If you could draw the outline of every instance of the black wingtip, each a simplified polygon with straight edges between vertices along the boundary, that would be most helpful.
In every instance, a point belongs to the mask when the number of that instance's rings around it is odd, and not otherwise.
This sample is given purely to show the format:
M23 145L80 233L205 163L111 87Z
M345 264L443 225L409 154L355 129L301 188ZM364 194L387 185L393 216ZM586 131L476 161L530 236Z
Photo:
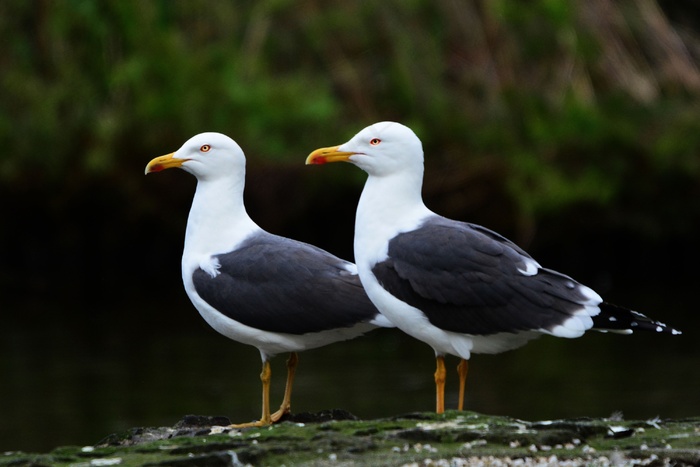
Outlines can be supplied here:
M607 331L628 332L632 332L638 330L675 335L680 335L682 332L663 323L655 321L640 313L623 307L606 302L600 304L601 313L593 318L594 325L593 328L597 330Z

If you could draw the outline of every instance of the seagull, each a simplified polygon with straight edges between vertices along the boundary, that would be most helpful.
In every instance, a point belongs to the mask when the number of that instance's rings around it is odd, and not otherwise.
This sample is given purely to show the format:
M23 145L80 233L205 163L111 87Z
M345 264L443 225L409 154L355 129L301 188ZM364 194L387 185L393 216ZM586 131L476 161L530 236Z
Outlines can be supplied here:
M343 145L314 150L306 159L306 165L344 161L352 163L368 174L357 208L354 241L354 252L360 278L367 293L380 312L401 330L432 347L436 356L436 412L444 412L445 354L458 356L459 392L458 410L462 410L469 360L472 353L494 354L517 348L544 334L567 338L578 338L590 329L628 334L637 329L674 334L681 333L641 314L606 302L593 290L558 272L543 267L524 250L501 235L482 226L448 219L433 212L425 206L421 194L424 169L422 143L412 130L396 122L380 122L365 128Z
M262 361L262 415L259 421L230 426L236 428L271 425L290 411L292 386L298 361L297 352L357 337L378 327L394 327L377 310L362 288L355 265L314 246L266 232L249 217L243 202L246 158L240 146L230 138L220 133L202 133L191 138L177 151L151 160L146 167L145 174L179 167L197 178L197 185L187 224L182 261L182 276L186 293L194 306L209 325L228 338L258 348ZM287 379L282 404L277 412L270 414L269 390L271 378L270 359L278 354L288 352Z

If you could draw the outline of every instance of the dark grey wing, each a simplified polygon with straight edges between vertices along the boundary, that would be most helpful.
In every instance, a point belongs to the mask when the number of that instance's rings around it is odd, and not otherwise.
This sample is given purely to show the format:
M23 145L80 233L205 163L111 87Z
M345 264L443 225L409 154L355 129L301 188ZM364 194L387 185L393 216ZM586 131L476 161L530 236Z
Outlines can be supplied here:
M245 325L266 331L293 334L302 334L352 326L358 323L371 321L378 313L367 296L357 276L347 271L346 262L322 250L310 245L263 232L252 236L233 252L215 255L221 265L215 277L199 268L193 274L194 286L200 297L223 314Z
M440 217L438 217L433 221L439 224L443 223L447 225L460 226L468 227L474 231L494 240L495 242L512 249L523 257L533 259L530 255L516 244L500 234L485 227L476 224L459 222Z
M444 330L479 335L545 329L550 330L561 324L582 308L583 304L591 305L590 298L574 280L559 273L539 267L530 256L514 244L496 233L482 227L434 216L429 218L416 230L399 234L389 242L388 258L373 266L372 271L382 286L394 296L424 312L431 323Z

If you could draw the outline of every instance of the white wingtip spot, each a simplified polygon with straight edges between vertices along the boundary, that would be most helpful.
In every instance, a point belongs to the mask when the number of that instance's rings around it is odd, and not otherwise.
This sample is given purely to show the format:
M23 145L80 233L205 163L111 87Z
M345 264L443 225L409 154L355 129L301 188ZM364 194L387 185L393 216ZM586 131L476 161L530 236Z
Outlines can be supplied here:
M579 291L590 303L589 304L597 305L603 302L603 300L601 296L589 287L583 285L579 285Z
M588 305L584 306L585 311L583 313L590 317L595 316L597 316L601 311L597 303L594 305Z
M536 275L540 267L540 266L537 262L533 260L528 258L524 258L523 261L525 265L525 270L518 268L518 271L527 276L531 276Z
M358 269L355 263L348 262L344 262L344 269L352 275L358 275Z
M577 330L567 325L568 326L562 325L553 327L551 331L544 331L557 337L568 338L576 338L580 337L584 334L585 330L580 330L582 329Z
M600 309L596 306L592 305L583 305L580 309L576 310L571 316L559 325L552 328L551 331L544 331L557 337L574 338L582 336L585 332L593 327L593 322L592 317L600 313Z

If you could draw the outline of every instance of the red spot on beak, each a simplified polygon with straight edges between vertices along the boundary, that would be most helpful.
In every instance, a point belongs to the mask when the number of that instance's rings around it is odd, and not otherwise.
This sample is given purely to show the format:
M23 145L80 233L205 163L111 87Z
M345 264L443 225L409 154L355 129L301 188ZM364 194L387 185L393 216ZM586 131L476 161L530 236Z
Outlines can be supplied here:
M313 165L322 165L327 163L327 161L326 157L322 156L321 156L313 159L312 162Z
M151 166L149 170L151 172L159 172L165 169L164 168L161 164L156 164L152 166Z

